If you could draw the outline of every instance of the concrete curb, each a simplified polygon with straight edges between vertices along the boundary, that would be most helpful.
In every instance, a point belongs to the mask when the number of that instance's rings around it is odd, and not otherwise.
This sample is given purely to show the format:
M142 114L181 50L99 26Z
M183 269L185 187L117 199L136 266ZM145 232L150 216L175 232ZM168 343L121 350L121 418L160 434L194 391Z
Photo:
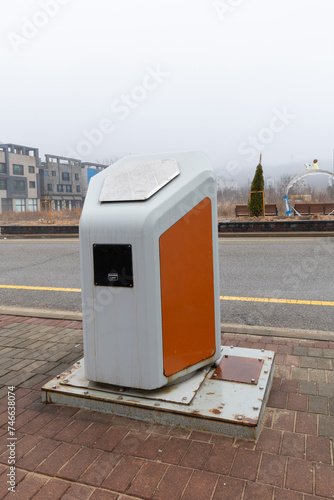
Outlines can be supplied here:
M297 329L257 326L234 324L227 324L221 323L221 329L222 333L228 333L263 336L280 337L299 339L334 341L334 332L330 331L324 331Z
M311 232L313 231L305 232L298 232L300 231L292 232L268 232L264 231L262 232L253 232L255 233L249 232L219 232L218 235L219 238L277 238L286 237L290 238L303 237L318 237L316 238L323 237L334 237L334 232Z
M236 324L221 323L221 332L224 333L234 334L251 335L300 339L330 341L334 341L334 332L328 331L324 331L281 328L260 326L256 326ZM78 321L82 321L82 313L78 311L66 311L46 309L19 308L11 307L0 307L0 314L5 315L32 317Z

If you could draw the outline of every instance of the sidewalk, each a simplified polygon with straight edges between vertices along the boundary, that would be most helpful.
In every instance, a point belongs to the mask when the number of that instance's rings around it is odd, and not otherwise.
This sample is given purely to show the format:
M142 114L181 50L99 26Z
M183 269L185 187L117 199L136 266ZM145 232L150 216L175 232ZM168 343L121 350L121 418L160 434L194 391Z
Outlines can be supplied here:
M143 422L121 417L57 405L44 405L40 402L42 385L83 356L81 322L1 315L0 323L0 497L20 499L129 500L138 498L164 500L224 500L304 500L334 498L333 436L334 432L334 342L265 337L241 334L222 334L222 344L276 351L276 372L265 415L263 427L257 442ZM9 456L8 413L8 386L16 386L15 458L16 462L16 497L8 491Z

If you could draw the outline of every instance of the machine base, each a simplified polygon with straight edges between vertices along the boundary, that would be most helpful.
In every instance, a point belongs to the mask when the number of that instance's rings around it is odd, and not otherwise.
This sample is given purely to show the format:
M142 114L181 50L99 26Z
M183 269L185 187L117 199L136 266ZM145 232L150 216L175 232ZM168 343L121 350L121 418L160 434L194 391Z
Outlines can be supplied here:
M211 432L248 439L257 439L261 422L271 387L275 366L275 352L229 346L222 346L222 357L213 365L199 370L190 378L182 382L151 391L127 388L91 382L84 377L84 360L79 361L42 387L42 402L66 405L104 412L142 420L185 428Z

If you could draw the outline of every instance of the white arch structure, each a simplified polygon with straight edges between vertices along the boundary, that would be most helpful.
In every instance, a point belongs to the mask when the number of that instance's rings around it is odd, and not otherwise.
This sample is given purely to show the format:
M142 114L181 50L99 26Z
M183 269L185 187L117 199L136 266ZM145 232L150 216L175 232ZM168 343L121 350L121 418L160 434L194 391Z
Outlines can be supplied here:
M291 210L293 210L298 216L302 215L298 213L294 208L288 199L288 193L291 187L302 178L306 176L318 174L324 174L329 175L329 176L334 178L334 172L326 171L327 170L313 169L315 170L310 170L298 175L291 180L287 186L285 194L284 199L286 206L286 213L290 215L291 215ZM334 211L333 211L327 215L331 215ZM289 206L291 207L289 210Z

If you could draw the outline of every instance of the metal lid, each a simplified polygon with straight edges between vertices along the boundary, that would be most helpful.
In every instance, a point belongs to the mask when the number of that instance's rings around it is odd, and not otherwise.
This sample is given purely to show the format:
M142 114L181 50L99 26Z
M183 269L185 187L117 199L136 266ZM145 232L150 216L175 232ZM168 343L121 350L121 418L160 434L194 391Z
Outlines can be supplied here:
M100 195L99 202L135 201L146 200L166 185L173 179L179 175L180 171L177 161L172 159L161 160L126 162L106 176Z

